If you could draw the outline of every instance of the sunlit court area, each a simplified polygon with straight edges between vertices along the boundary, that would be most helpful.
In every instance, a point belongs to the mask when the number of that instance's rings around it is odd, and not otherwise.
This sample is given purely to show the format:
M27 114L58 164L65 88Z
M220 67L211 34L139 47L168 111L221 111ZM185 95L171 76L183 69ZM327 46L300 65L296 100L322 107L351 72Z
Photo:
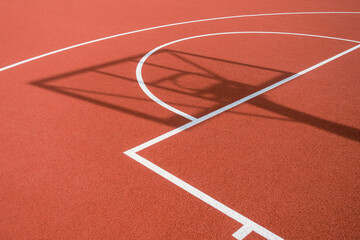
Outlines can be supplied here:
M150 240L195 239L279 240L284 239L319 240L360 239L360 2L356 0L287 1L283 0L168 1L90 0L67 1L47 0L29 1L0 1L0 239L146 239Z

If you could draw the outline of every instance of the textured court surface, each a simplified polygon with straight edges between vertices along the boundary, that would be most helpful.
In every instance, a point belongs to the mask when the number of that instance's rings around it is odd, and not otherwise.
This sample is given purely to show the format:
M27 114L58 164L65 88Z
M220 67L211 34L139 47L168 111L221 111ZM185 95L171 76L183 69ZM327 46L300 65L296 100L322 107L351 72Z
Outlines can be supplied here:
M14 1L0 3L0 165L0 239L355 239L360 239L360 183L359 174L360 144L360 69L360 3L356 1L242 1L80 1L74 2L42 1Z

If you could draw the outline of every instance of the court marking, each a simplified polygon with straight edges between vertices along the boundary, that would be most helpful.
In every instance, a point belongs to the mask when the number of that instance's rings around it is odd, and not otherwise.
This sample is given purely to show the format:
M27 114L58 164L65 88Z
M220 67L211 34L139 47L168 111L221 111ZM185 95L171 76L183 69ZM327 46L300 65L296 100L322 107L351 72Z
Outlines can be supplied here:
M118 34L81 43L60 49L40 55L0 68L0 72L4 71L29 62L48 56L68 50L82 46L118 37L140 32L181 25L209 21L248 17L268 16L289 15L321 14L359 14L360 12L290 12L286 13L272 13L260 14L242 15L223 17L212 18L197 20L176 23L157 26ZM195 191L202 192L162 169L136 153L136 152L163 140L200 123L207 119L202 119L212 114L208 119L236 106L257 96L250 97L254 94L248 96L202 117L160 136L129 150L124 153L148 168L154 172L158 171L164 175L172 176L179 181L180 184L184 183ZM252 221L232 210L204 193L211 201L214 200L214 207L219 206L225 206L225 210L231 210L230 213L238 214L238 218L246 221L247 219L249 221L247 225L244 225L237 231L232 236L238 239L243 239L252 231L256 232L261 235L269 239L283 239ZM328 59L314 66L309 70L309 68L302 71L303 72L307 70L310 71L348 53L355 50L360 47L360 44L339 54L334 56L332 60ZM295 74L293 79L299 77ZM264 92L270 91L272 89L269 89ZM279 82L285 81L287 78ZM236 103L234 106L229 106ZM272 88L278 87L276 85ZM163 139L160 138L164 135ZM291 79L287 81L293 80Z
M236 239L241 240L248 236L253 231L262 236L268 239L275 240L280 240L282 238L273 233L220 202L182 180L139 155L138 152L179 133L200 123L205 121L230 109L254 98L286 83L305 74L326 64L351 52L359 48L360 48L360 44L355 46L344 51L308 68L293 75L267 87L239 100L232 103L210 113L204 116L194 120L182 126L157 137L131 149L123 153L139 163L191 194L219 211L243 225L240 229L233 234ZM351 40L353 42L360 43L360 42Z
M127 32L113 35L93 40L77 44L67 47L56 50L46 53L27 59L8 65L4 67L0 68L0 72L7 70L26 63L65 51L79 47L118 37L137 33L169 27L189 24L193 23L197 23L210 21L232 19L238 18L255 17L271 16L292 15L296 15L329 14L360 14L360 12L289 12L285 13L270 13L256 14L240 15L220 17L211 18L195 20L181 22L169 24L146 28Z
M243 31L239 32L223 32L207 34L193 36L180 39L169 42L157 47L145 54L142 58L138 63L136 69L136 75L137 81L140 87L147 96L155 102L161 106L187 119L192 121L196 120L196 118L171 106L155 96L147 87L142 76L142 69L144 64L149 57L156 52L161 49L170 45L184 41L199 38L213 36L223 35L242 34L268 34L285 35L300 36L321 38L334 40L338 40L357 43L360 43L360 41L358 41L347 39L327 36L319 35L298 33L280 32L256 31ZM304 74L307 72L303 73Z

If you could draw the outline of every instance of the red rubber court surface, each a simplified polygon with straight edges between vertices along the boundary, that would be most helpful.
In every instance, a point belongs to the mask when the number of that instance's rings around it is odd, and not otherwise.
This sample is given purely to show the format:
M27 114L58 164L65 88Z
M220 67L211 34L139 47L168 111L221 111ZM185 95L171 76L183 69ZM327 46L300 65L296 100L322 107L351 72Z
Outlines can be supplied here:
M360 204L359 160L360 156L360 69L360 4L356 1L252 1L84 1L73 3L40 0L35 3L16 1L0 3L0 114L0 239L360 239Z

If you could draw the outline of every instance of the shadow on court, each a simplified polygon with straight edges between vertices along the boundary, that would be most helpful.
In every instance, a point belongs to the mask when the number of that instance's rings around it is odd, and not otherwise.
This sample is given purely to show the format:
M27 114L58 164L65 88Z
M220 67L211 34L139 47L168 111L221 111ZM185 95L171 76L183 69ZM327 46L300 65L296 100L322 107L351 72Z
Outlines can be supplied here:
M153 55L167 55L179 63L178 65L162 63L145 63L144 66L156 72L151 76L144 78L148 87L155 95L168 104L183 111L183 109L191 109L193 117L200 117L238 100L290 76L294 73L258 66L173 50L161 50ZM146 110L145 104L156 104L141 91L135 75L136 65L143 55L142 54L70 72L31 82L31 85L45 89L110 109L118 111L138 117L176 127L180 126L179 116L174 114L165 118ZM286 121L300 122L351 140L360 141L360 130L352 127L330 121L280 105L268 99L263 94L247 102L247 103L274 113L280 117L236 112L229 110L227 113ZM231 78L218 73L217 69L207 66L205 62L219 63L224 73L233 71L234 69L248 71L259 71L271 73L269 77L257 82L249 82L244 75L240 77L236 74ZM171 100L160 96L162 96L172 96ZM158 72L163 74L155 74Z

